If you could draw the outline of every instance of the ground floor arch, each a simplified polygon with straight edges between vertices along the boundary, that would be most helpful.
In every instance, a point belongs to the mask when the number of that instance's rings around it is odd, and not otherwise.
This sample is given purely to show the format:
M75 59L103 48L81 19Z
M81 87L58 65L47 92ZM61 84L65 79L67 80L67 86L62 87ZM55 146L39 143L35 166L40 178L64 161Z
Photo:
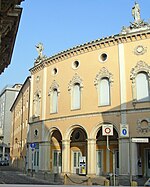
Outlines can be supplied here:
M45 140L39 143L39 170L45 170L55 174L74 174L94 175L105 175L113 172L113 163L112 154L107 148L107 144L106 137L102 135L102 125L107 123L104 122L94 126L92 123L93 130L89 130L88 126L84 124L71 124L66 128L62 128L64 127L58 125L58 127L54 126L50 127L45 133ZM109 137L109 148L114 152L115 156L115 161L116 165L115 172L118 173L119 171L119 156L118 135L118 131L115 125L113 123L113 127L114 135Z
M118 133L115 127L113 127L113 135L111 136L103 136L102 131L102 126L101 126L98 131L96 137L96 175L105 175L108 173L113 173L113 167L115 167L115 173L118 174L119 174L119 154ZM113 161L113 156L115 157L115 161Z
M86 174L87 172L87 140L87 135L84 129L80 127L76 127L72 132L70 138L70 147L71 165L70 170L71 168L71 173L78 174Z
M50 142L51 151L50 152L50 167L52 172L55 173L61 173L62 171L62 136L59 130L57 129L53 129L53 131L51 131Z

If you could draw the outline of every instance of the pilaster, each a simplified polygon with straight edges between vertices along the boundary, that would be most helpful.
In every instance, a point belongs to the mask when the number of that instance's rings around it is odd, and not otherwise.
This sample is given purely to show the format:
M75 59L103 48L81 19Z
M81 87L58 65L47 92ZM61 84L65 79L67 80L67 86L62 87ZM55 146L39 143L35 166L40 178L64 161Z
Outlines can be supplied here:
M64 173L70 173L70 140L62 140L62 173L66 174Z
M40 157L39 166L39 170L48 171L50 170L50 142L42 142L44 143L40 143L39 146L39 155L40 153L39 159Z
M88 154L87 155L87 175L96 175L96 139L87 139L87 146L88 144L87 150Z

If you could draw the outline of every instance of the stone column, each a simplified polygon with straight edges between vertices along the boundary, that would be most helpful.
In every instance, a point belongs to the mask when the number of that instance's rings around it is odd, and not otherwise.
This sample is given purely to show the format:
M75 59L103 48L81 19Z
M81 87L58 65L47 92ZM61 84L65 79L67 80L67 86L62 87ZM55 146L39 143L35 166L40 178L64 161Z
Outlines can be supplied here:
M87 148L88 153L87 156L87 175L96 175L96 139L87 139L87 145L88 143Z
M129 150L130 146L129 143L130 143L128 138L123 138L125 139L120 139L119 142L119 174L121 175L125 175L129 176L130 170L130 154Z
M131 152L131 156L130 154L131 160L130 158L131 164L131 168L132 176L137 176L138 174L138 157L139 155L138 154L137 143L131 143L131 151L130 149Z
M39 152L40 156L39 159L40 157L39 165L39 169L45 171L49 171L50 169L50 142L44 142L40 144L39 147Z
M3 146L3 160L5 157L5 146Z
M70 173L70 140L62 140L62 173L66 174L64 173Z

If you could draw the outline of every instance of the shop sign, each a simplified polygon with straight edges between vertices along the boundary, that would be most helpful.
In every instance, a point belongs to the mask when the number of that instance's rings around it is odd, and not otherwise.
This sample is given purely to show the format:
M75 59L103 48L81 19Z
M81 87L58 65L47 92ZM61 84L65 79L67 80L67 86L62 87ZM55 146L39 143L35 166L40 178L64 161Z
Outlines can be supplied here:
M149 143L149 138L133 138L131 139L133 143Z

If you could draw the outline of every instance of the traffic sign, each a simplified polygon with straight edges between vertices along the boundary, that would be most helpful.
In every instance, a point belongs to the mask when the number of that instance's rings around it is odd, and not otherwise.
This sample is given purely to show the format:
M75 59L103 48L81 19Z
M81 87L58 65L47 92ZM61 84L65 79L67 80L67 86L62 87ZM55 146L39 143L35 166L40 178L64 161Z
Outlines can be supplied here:
M120 136L123 137L129 137L129 131L128 124L120 124Z
M113 135L113 125L109 124L106 124L102 125L102 135L104 136L108 136Z
M30 143L30 147L33 149L35 149L36 145L36 143Z

